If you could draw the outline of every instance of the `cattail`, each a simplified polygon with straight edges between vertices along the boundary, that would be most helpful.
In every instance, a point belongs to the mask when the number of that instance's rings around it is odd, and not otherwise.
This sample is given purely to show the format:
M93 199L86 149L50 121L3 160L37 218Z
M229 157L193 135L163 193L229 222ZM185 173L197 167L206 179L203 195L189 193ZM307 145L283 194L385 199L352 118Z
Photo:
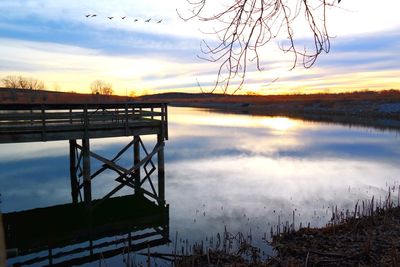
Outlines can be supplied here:
M292 224L293 228L292 230L294 233L295 229L295 211L293 211L292 214Z

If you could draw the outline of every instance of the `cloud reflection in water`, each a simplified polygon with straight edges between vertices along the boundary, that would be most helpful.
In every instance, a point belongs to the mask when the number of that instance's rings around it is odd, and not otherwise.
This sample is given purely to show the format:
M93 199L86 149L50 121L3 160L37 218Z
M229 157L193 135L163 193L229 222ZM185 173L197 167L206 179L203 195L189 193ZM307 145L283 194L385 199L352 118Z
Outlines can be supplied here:
M310 222L314 225L323 225L329 220L331 206L336 205L340 208L352 208L357 200L386 194L387 186L399 183L399 136L392 132L381 132L369 129L330 124L307 122L285 118L224 114L185 108L170 108L170 138L166 145L166 189L167 201L170 205L171 234L178 230L181 235L197 241L207 235L222 231L225 225L232 231L247 231L251 228L254 233L269 232L271 226L277 223L279 215L281 222L291 219L292 211L296 210L296 224ZM55 142L29 145L3 146L0 155L0 190L3 202L2 211L18 210L61 203L70 201L68 163L68 142ZM132 138L94 139L90 147L95 151L110 158ZM94 196L102 196L114 184L112 171L92 182ZM118 163L127 167L131 160L127 154ZM144 137L145 144L154 145L153 137ZM93 169L99 164L92 160ZM131 192L127 188L124 193Z

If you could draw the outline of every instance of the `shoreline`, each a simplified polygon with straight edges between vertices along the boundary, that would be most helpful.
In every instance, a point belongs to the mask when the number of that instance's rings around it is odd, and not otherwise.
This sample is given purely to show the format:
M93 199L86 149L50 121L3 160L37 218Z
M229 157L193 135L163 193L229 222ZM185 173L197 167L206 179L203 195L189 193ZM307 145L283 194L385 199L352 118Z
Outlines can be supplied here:
M270 260L268 266L398 266L400 263L400 242L400 206L383 209L378 209L369 215L358 218L347 218L336 224L331 224L321 228L302 228L296 231L274 236L272 243L273 247L277 250L278 255Z
M387 201L382 207L376 202L378 206L374 208L373 199L364 206L356 205L354 213L349 211L345 214L341 211L333 215L334 219L324 227L318 228L302 227L295 230L289 226L274 234L271 241L265 241L276 250L276 255L263 260L260 256L260 247L256 247L244 239L239 245L238 249L234 251L227 251L223 249L211 249L203 250L202 244L199 249L194 247L193 253L188 255L163 255L155 252L151 257L163 258L168 261L175 262L177 267L204 266L238 266L245 267L249 266L256 267L267 266L271 267L290 266L399 266L400 262L400 206L394 206L392 201Z
M365 110L361 109L349 112L348 110L335 110L316 108L305 108L291 107L287 104L275 105L271 104L259 105L254 105L246 103L205 103L183 102L172 102L168 105L175 107L185 107L198 108L210 110L217 112L226 113L241 114L259 116L280 116L316 122L322 122L335 123L352 126L372 127L381 130L391 130L400 131L400 103L395 105L398 105L399 111L389 112L374 110Z
M0 88L0 104L26 104L31 103L40 104L63 103L90 103L151 102L164 103L177 107L189 107L207 109L219 112L245 114L259 116L281 116L319 122L339 123L351 126L357 126L372 127L383 130L400 130L400 90L369 91L333 94L273 95L228 95L204 93L166 93L134 97L107 95L99 95L49 91Z
M287 95L271 95L267 96L255 95L232 95L210 94L205 93L199 94L177 93L170 93L151 95L139 97L134 99L135 101L146 102L165 102L172 106L181 107L190 107L208 109L219 112L223 112L263 116L283 116L313 121L319 121L346 124L351 126L356 125L383 129L400 130L400 90L389 90L387 91L372 91L332 94Z

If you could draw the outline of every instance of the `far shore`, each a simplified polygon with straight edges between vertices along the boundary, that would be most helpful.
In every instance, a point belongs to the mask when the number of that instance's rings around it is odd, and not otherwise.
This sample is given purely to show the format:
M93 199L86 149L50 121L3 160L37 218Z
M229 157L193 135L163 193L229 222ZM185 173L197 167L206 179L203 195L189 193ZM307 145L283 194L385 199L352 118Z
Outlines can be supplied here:
M181 107L189 107L207 109L212 110L216 112L227 113L244 114L258 116L279 116L312 121L319 122L323 122L343 124L351 126L358 126L371 127L384 130L400 130L400 112L380 112L376 110L366 112L360 109L351 111L349 112L345 110L332 110L321 108L299 108L293 107L287 104L282 104L281 106L269 105L262 105L252 106L247 104L209 103L169 103L170 106ZM400 110L400 103L397 103L398 107Z
M207 109L219 112L245 114L261 116L282 116L306 120L345 124L351 126L357 126L372 127L384 130L400 130L400 90L372 91L332 94L308 94L286 95L228 95L204 93L164 93L134 97L107 95L80 94L73 92L60 92L35 90L0 88L0 104L19 104L34 103L38 104L61 103L100 103L133 102L150 102L167 103L171 106L180 107L191 107Z
M392 91L374 92L365 92L341 94L288 95L286 96L232 96L201 94L180 94L176 93L145 96L138 98L142 101L168 102L169 106L184 107L191 107L209 109L215 111L222 112L266 116L283 116L313 121L318 121L345 124L351 126L361 126L396 130L400 130L400 91L390 90Z

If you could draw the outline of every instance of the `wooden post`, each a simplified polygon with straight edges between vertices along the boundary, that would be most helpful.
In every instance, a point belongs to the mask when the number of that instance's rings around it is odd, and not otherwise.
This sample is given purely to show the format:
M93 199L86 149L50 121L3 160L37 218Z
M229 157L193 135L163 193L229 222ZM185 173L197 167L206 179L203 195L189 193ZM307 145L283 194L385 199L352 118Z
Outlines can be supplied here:
M139 136L134 136L135 141L133 145L134 149L134 166L136 166L140 161L140 141ZM140 182L141 177L140 168L139 168L135 171L134 175L135 193L136 194L141 193L140 188Z
M78 203L79 186L76 173L76 140L69 140L70 148L70 173L71 189L72 203L76 204L77 203Z
M42 104L41 108L41 112L42 128L42 141L45 141L46 137L46 121L45 108Z
M87 207L90 207L91 201L92 200L91 195L91 185L90 164L90 155L89 150L90 152L89 138L84 138L86 139L82 139L82 148L83 168L83 175L84 195L84 201Z
M2 220L2 216L0 211L0 266L6 266L6 255L5 238L5 234L3 230Z
M165 179L164 160L164 147L163 147L158 151L157 158L158 162L157 166L158 172L158 195L159 199L158 201L160 205L164 205L165 203ZM160 144L164 142L163 135L163 133L157 135L157 143Z
M53 265L53 256L52 249L50 246L48 249L48 256L49 266Z

